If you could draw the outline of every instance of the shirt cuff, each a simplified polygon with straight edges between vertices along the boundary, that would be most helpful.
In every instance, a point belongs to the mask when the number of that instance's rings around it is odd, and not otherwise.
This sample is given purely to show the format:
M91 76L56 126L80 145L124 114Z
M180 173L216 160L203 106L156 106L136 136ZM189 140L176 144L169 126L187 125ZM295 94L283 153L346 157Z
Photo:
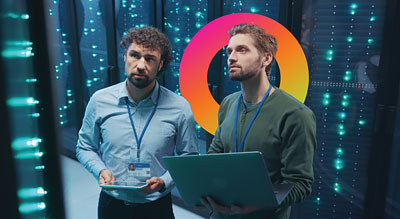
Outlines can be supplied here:
M161 176L159 177L164 181L165 185L166 191L171 191L173 186L174 186L174 183L171 176L170 175L168 171L167 171Z
M99 164L94 165L92 169L93 172L92 173L97 180L98 182L99 180L100 171L104 169L108 169L107 168L104 164L97 163Z

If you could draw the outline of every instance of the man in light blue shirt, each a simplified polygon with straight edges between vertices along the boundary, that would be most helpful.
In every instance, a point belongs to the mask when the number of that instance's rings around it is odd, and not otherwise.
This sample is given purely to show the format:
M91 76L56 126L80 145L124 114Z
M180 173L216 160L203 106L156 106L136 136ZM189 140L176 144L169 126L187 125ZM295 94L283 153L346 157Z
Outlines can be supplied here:
M158 84L155 78L165 70L172 59L170 43L165 35L155 28L147 27L130 29L122 39L120 45L124 52L125 70L128 78L123 82L95 92L88 103L79 136L76 153L79 161L98 179L100 184L112 185L115 181L134 180L148 176L143 189L126 189L102 190L99 201L98 212L99 218L173 218L172 205L170 192L174 185L170 175L161 160L163 156L178 154L179 155L198 154L194 119L189 103L184 99ZM138 162L145 162L144 171L140 172Z

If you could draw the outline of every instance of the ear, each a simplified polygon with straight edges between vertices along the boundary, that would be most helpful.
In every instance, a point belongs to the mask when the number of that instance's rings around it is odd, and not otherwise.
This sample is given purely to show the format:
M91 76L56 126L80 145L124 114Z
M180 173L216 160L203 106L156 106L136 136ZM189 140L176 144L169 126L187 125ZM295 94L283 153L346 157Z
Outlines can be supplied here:
M272 53L268 52L269 53L265 53L263 58L262 59L263 66L265 67L271 64L271 63L273 59Z
M160 71L163 66L163 64L164 60L160 60L162 61L160 62L158 71Z

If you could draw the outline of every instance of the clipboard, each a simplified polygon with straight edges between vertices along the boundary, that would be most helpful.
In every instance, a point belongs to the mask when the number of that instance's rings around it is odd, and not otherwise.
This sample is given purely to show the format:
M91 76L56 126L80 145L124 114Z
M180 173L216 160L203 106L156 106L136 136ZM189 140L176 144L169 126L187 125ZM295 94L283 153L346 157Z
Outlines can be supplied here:
M261 152L243 152L239 153L228 153L199 155L177 156L167 156L162 158L185 204L190 206L201 205L200 198L208 195L212 197L221 204L227 206L235 205L242 206L264 206L267 208L275 208L283 201L293 186L290 184L273 185L269 177L267 168Z

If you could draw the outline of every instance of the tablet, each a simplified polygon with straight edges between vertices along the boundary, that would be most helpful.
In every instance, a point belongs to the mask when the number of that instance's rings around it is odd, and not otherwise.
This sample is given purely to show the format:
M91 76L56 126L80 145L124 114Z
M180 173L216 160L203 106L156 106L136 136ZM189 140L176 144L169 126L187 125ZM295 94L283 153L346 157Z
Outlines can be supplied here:
M281 203L293 186L292 184L273 185L269 177L267 167L262 156L261 152L243 152L239 153L231 153L183 156L175 156L163 157L163 160L183 200L189 206L202 205L200 201L200 197L211 196L219 203L226 206L236 205L241 206L263 206L271 208L277 207Z
M146 183L142 183L127 181L115 181L114 184L100 184L100 187L104 188L121 189L141 189L147 186L147 184Z

